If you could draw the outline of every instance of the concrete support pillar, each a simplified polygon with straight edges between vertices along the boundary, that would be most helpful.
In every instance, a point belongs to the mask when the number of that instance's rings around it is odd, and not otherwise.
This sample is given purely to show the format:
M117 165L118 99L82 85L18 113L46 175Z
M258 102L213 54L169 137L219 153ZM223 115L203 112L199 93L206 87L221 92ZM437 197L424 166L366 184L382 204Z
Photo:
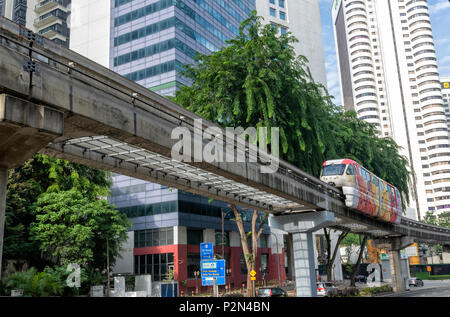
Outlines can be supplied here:
M303 213L283 216L271 216L269 219L269 226L292 234L292 241L293 257L297 296L300 297L317 297L317 279L315 271L315 262L313 238L313 232L330 225L334 223L334 214L327 211Z
M401 272L401 264L400 262L401 258L400 254L400 250L390 250L389 252L388 250L389 258L392 283L392 287L394 292L400 292L405 291L406 287L405 282L404 284Z
M294 263L295 275L297 294L298 297L317 297L317 279L315 271L315 263L313 239L312 232L300 233L293 233Z
M4 234L5 220L6 198L7 185L8 177L8 170L5 168L1 168L0 166L0 279L1 281L2 266L3 244Z
M408 272L402 272L400 251L405 248L413 244L414 240L410 237L394 237L396 238L378 239L373 240L376 247L383 249L388 251L389 257L390 275L391 273L392 287L394 292L401 292L406 290L406 278L409 276Z

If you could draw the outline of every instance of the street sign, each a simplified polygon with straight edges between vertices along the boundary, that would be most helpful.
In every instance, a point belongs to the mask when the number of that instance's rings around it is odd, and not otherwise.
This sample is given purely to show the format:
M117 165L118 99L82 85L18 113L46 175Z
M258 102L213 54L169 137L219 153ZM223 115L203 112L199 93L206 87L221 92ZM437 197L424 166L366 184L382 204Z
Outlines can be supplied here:
M200 252L201 260L212 260L214 257L214 248L212 243L201 243L200 246Z
M251 280L254 281L256 280L256 276L255 278L256 273L255 270L253 270L250 272L251 278Z
M226 285L225 272L225 260L201 260L201 270L202 286L210 286L214 285L214 278L216 278L216 285Z

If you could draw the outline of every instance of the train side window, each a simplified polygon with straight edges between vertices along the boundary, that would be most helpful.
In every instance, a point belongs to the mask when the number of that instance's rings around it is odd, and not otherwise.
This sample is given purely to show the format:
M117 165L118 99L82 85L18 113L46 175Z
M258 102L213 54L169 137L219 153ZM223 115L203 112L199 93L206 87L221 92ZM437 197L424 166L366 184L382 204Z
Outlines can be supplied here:
M355 173L354 169L352 165L348 165L347 171L346 174L349 175L355 175Z

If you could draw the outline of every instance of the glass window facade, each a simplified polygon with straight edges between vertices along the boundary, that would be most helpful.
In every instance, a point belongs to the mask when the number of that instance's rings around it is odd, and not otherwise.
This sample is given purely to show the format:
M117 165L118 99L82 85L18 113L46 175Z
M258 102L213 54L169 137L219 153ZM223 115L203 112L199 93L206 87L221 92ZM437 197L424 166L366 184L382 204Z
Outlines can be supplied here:
M5 0L0 0L0 16L4 16L5 14Z
M133 206L118 208L119 211L127 215L128 218L134 218L139 217L156 215L165 213L178 212L178 201L167 201L169 202L164 202L152 204L145 204Z
M203 230L201 229L192 229L188 228L187 231L187 244L190 245L200 245L202 242L203 244Z
M222 232L220 231L216 231L215 234L215 245L218 246L222 246ZM229 241L229 232L226 232L225 230L223 237L223 244L225 247L229 247L230 246Z
M200 254L196 253L192 254L190 252L187 256L187 264L188 278L191 279L197 278L196 277L194 273L196 272L200 272ZM200 278L200 277L201 276L197 277Z
M113 21L110 65L113 70L163 95L173 95L180 85L190 85L190 81L180 74L183 65L195 63L195 56L197 52L207 54L216 51L225 45L227 40L234 38L238 34L240 24L255 8L255 0L161 0L150 3L138 0L113 0L112 17Z
M153 281L161 281L169 277L169 272L174 270L174 253L163 253L161 254L154 254L142 255L134 256L134 272L136 275L151 274Z
M138 230L134 231L134 247L137 248L158 246L171 245L174 243L173 236L173 228L161 228L157 229Z

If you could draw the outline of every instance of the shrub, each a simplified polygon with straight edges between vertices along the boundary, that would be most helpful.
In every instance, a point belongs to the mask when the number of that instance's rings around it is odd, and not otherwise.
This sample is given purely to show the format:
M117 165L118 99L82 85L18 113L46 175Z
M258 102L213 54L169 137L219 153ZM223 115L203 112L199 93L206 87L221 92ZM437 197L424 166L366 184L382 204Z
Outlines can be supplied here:
M390 285L386 284L379 287L369 287L365 288L360 291L361 295L372 295L387 292L392 292L392 288Z
M63 292L64 286L56 275L45 272L37 272L36 268L32 268L27 271L14 273L5 279L4 285L7 295L10 295L12 290L23 290L23 295L29 297L39 297L60 296Z

